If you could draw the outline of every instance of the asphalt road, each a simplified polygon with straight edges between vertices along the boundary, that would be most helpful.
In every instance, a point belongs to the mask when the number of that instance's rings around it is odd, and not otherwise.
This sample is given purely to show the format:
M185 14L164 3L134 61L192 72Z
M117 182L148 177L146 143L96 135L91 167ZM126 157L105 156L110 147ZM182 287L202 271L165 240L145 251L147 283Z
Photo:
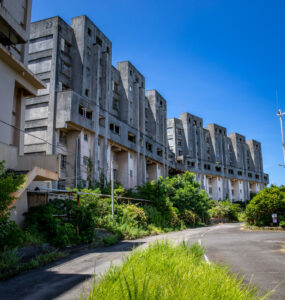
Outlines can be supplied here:
M11 300L25 299L32 300L59 299L70 300L78 298L83 292L87 293L95 274L99 276L110 267L110 263L119 264L124 256L128 255L133 248L139 246L143 247L158 239L168 239L177 242L184 240L192 242L199 241L207 250L207 258L211 261L227 264L232 271L243 275L246 281L256 285L262 293L275 289L275 293L270 295L269 299L285 299L285 253L280 251L285 244L285 232L258 231L252 232L240 230L240 224L224 224L210 227L193 229L130 241L124 241L116 245L106 248L99 248L82 252L72 255L46 267L19 275L7 281L0 283L0 299Z

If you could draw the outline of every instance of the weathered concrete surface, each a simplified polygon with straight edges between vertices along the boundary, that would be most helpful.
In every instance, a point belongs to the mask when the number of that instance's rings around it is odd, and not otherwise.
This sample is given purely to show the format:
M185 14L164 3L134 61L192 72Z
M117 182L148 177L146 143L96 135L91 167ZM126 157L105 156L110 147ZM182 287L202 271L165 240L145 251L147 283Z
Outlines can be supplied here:
M144 246L153 241L166 238L175 242L179 242L185 240L192 242L199 241L206 247L207 253L210 260L229 264L231 269L235 272L241 273L245 275L245 281L250 281L259 287L262 292L274 289L279 284L275 293L269 299L284 299L285 291L285 254L280 251L282 244L285 245L285 233L281 232L248 232L240 230L240 224L225 224L210 227L193 229L130 241L124 241L112 247L96 249L75 254L56 263L47 267L20 275L10 280L0 283L0 299L27 299L31 300L36 299L74 299L79 296L83 290L87 293L95 270L96 276L109 268L111 262L114 264L120 263L122 258L130 253L131 249L139 245Z

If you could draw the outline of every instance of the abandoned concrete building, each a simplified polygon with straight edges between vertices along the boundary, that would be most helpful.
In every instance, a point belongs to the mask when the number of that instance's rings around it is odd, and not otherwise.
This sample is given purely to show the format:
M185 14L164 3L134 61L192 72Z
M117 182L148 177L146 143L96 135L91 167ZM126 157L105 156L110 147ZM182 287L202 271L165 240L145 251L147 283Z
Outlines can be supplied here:
M119 62L115 68L112 64L112 43L94 24L86 15L72 18L70 26L59 17L55 17L32 23L31 28L29 50L29 69L46 84L46 89L38 91L37 96L26 99L25 124L26 131L31 135L25 135L24 155L59 155L60 159L59 181L52 187L61 188L72 186L88 186L88 181L99 180L102 176L110 181L112 163L115 179L129 189L148 181L155 180L160 176L179 173L189 170L195 173L203 188L217 201L229 197L233 201L249 199L250 192L257 192L268 183L268 175L263 173L261 144L253 140L246 142L244 136L237 134L226 135L226 128L213 124L203 129L203 120L187 113L181 115L179 119L167 119L167 105L165 99L155 90L145 91L145 77L128 61ZM50 182L46 182L40 187L51 188Z
M46 89L38 92L37 97L28 98L26 102L25 126L30 135L25 135L25 142L24 151L26 155L35 154L60 154L60 168L58 188L77 185L86 186L90 178L96 180L103 174L106 179L110 180L112 161L114 170L114 178L126 187L131 188L150 180L156 180L160 176L166 176L168 169L167 159L166 112L166 102L157 91L145 91L145 78L130 62L126 61L117 63L117 68L112 66L112 43L85 15L71 19L71 27L58 17L43 20L32 24L31 29L29 51L29 67L36 76L46 84Z
M218 200L223 200L228 197L232 201L244 201L250 199L250 193L257 193L268 184L268 175L263 173L263 165L261 148L261 144L254 140L246 141L244 136L237 133L233 133L227 136L227 129L216 124L209 124L205 129L201 118L188 113L182 113L179 119L174 118L167 121L167 133L170 150L174 152L177 163L181 165L183 169L190 170L196 174L196 179L201 183L201 187L206 190L213 199Z

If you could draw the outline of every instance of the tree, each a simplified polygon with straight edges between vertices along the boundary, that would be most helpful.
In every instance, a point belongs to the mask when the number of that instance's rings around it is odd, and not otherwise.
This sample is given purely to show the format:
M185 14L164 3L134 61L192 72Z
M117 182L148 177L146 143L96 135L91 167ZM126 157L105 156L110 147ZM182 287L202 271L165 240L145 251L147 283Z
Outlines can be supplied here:
M15 199L12 193L16 192L23 184L25 180L25 176L16 176L12 173L7 173L4 166L4 161L1 161L0 164L0 249L3 249L5 247L11 248L20 245L23 241L23 235L22 231L18 228L17 224L9 219L10 214L9 209Z
M23 184L25 180L25 179L24 175L16 176L12 173L7 173L4 166L4 161L1 161L0 164L0 218L2 218L9 214L9 208L12 204L15 199L15 197L11 194L17 191Z
M272 214L275 213L278 215L278 221L282 221L285 220L285 186L278 187L273 185L266 188L261 191L255 196L253 198L247 206L246 210L246 214L248 223L260 226L270 225L272 222Z

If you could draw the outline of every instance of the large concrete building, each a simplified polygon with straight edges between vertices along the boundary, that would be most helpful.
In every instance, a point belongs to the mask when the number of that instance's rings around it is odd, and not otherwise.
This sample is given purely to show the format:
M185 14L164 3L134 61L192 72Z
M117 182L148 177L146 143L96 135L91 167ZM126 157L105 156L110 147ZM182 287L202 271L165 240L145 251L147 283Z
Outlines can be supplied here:
M268 181L268 176L263 173L261 146L257 141L245 141L245 137L238 134L227 135L225 128L214 123L203 129L203 119L186 113L181 115L179 119L171 119L167 121L167 105L165 99L155 90L145 91L145 77L128 61L119 62L115 68L112 64L112 43L86 15L72 18L70 26L59 17L42 20L31 25L29 52L29 68L46 84L46 88L26 101L25 129L32 135L25 135L24 154L60 155L60 179L57 184L58 189L68 186L86 186L90 182L103 178L110 180L112 161L116 180L120 182L127 188L133 188L145 182L158 179L159 176L166 176L170 173L181 173L188 169L195 173L203 188L217 201L228 197L233 200L248 200L251 192L260 191ZM48 181L44 187L50 187Z
M180 114L180 119L173 118L168 120L167 125L167 132L170 150L174 153L177 164L184 169L190 170L196 174L196 179L201 183L201 187L206 190L213 199L218 200L223 200L228 197L231 201L244 201L250 199L250 193L257 193L268 184L268 175L263 173L263 164L262 159L261 144L254 140L246 141L245 137L237 133L231 133L228 137L226 128L216 124L211 124L204 128L202 119L189 113Z
M33 180L58 180L57 167L58 165L56 156L47 156L43 157L36 156L24 157L24 147L25 109L25 97L29 97L37 95L37 90L45 87L27 67L27 44L29 37L31 8L32 2L31 0L20 1L16 0L1 0L0 4L0 104L1 108L0 113L0 161L5 161L5 166L10 172L26 174L26 179L25 186L14 195L20 199L15 202L16 209L12 209L12 218L20 225L23 220L22 213L28 210L27 192L26 188L31 184Z
M145 77L128 61L118 63L116 68L112 66L112 43L85 15L71 19L71 25L66 24L61 18L56 17L40 21L32 24L31 29L29 51L29 67L48 87L26 101L25 129L32 135L26 135L24 151L26 155L31 154L60 155L61 165L58 188L77 185L86 186L89 181L98 180L103 177L110 181L111 169L111 160L115 171L115 179L121 182L126 188L132 188L148 180L155 180L160 176L167 176L167 168L166 102L156 90L145 92Z

